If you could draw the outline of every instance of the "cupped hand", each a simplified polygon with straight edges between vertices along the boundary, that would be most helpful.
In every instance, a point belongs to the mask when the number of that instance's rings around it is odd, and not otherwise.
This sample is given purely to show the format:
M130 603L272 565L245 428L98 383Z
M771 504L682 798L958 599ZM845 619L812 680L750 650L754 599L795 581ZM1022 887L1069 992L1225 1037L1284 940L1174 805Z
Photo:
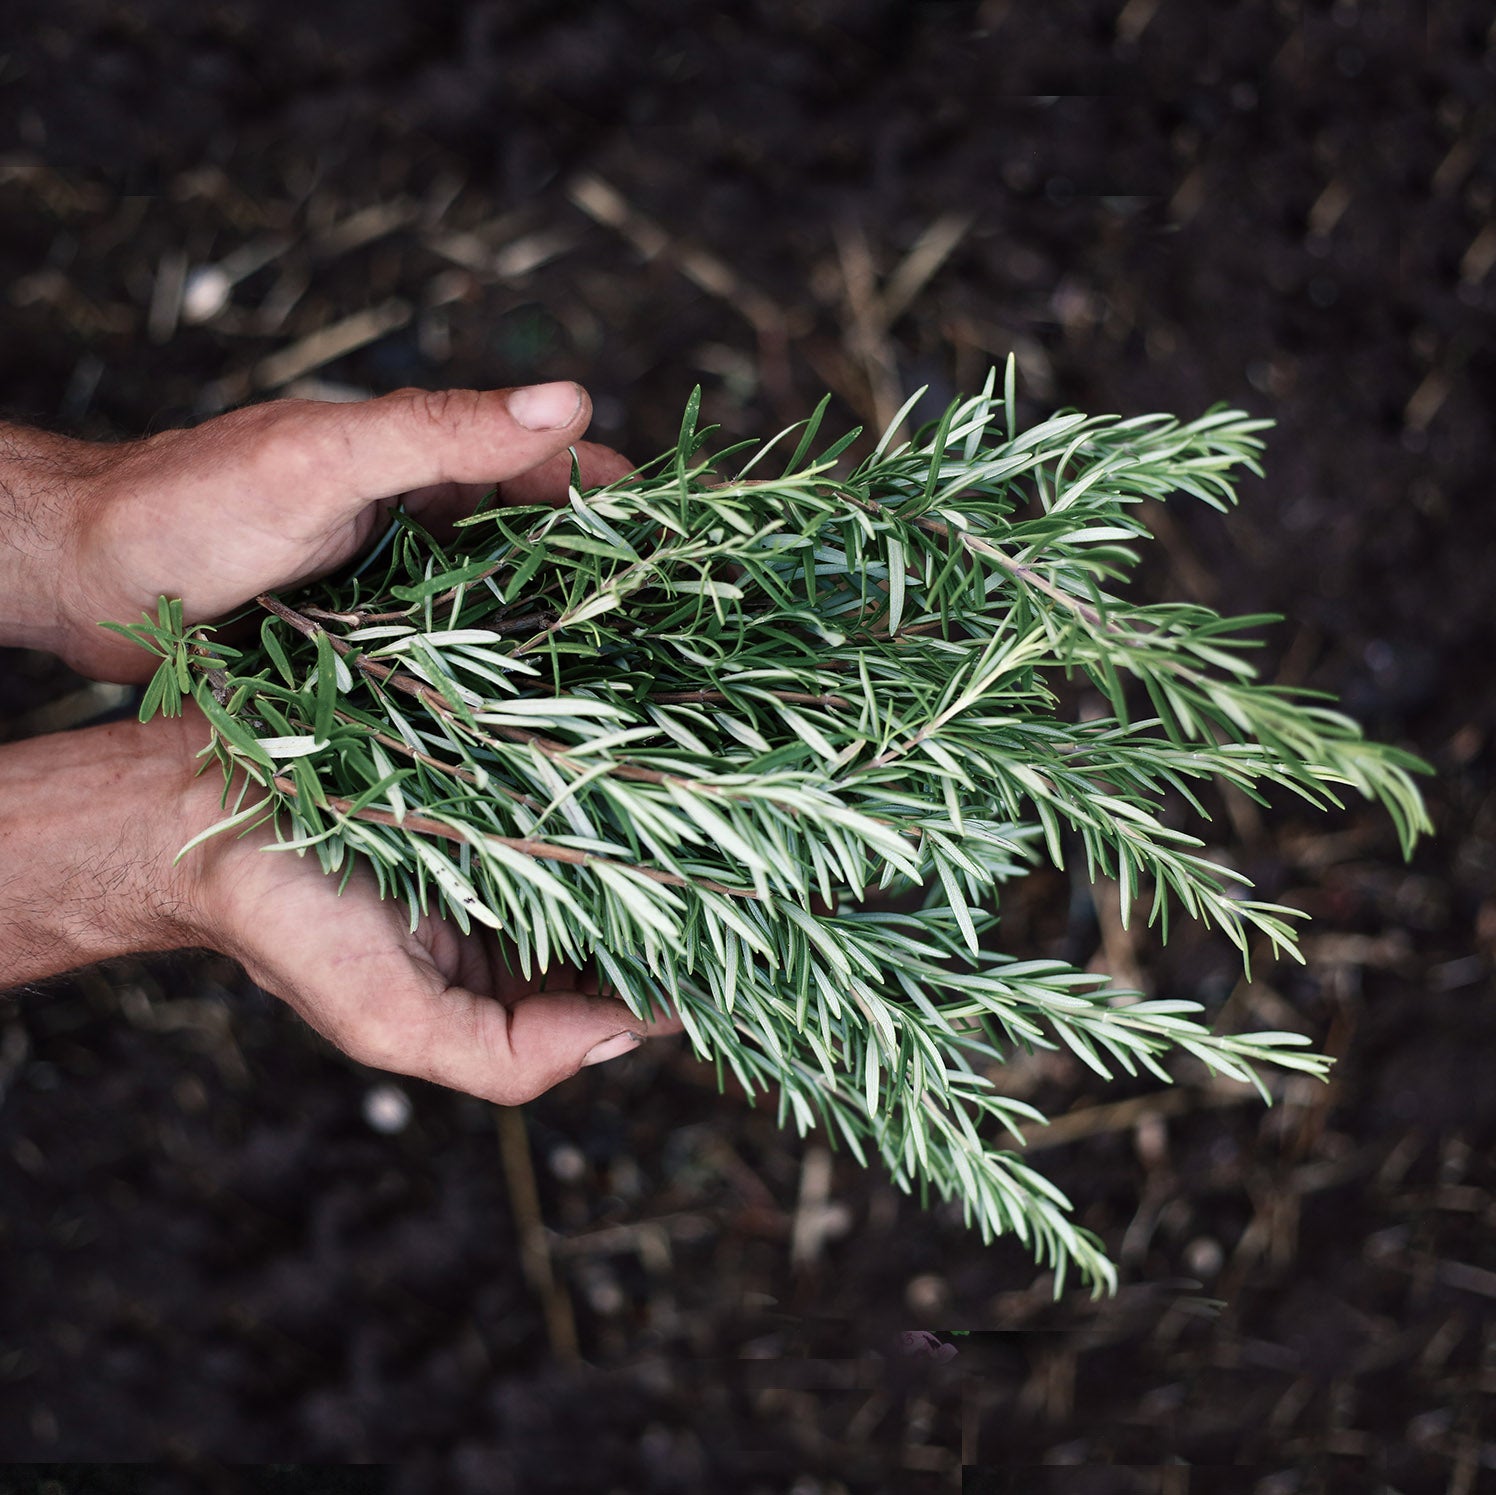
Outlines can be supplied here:
M121 446L93 448L73 545L63 656L72 668L93 678L122 683L144 682L160 661L99 622L134 624L155 613L158 595L182 598L187 624L222 620L265 591L290 589L332 572L366 553L398 501L441 541L452 537L451 521L471 512L482 495L497 486L501 503L564 502L574 446L586 487L613 481L631 471L631 463L607 447L579 441L591 417L590 399L580 385L564 382L515 390L404 390L369 401L345 403L284 399L235 410L188 430L173 430ZM249 635L244 628L221 635L230 641Z
M196 938L237 960L256 983L294 1008L308 1024L361 1064L433 1082L501 1104L517 1105L539 1095L586 1066L632 1050L642 1038L681 1032L673 1013L642 1022L621 1000L599 995L595 972L559 967L545 977L547 989L505 966L500 933L477 924L468 936L443 918L422 918L412 933L408 908L396 899L382 899L372 870L358 864L340 894L341 875L326 874L314 854L264 849L276 842L268 822L237 839L232 829L209 839L183 858L180 903L194 910ZM209 739L208 727L194 707L179 719L156 719L147 729L173 741L182 792L169 825L176 849L200 829L221 821L222 775L213 763L197 778L193 756ZM244 804L254 804L258 786L250 783Z
M395 900L381 900L373 873L361 864L338 893L339 877L325 874L314 856L262 850L274 840L267 830L232 844L219 866L221 895L213 907L213 944L237 960L256 984L288 1003L306 1022L356 1061L375 1068L434 1082L501 1104L516 1105L542 1094L586 1065L631 1051L645 1037L680 1032L679 1019L638 1020L622 1001L598 995L596 975L580 970L552 971L542 992L538 973L530 980L505 968L498 933L479 924L466 936L444 918L423 918L411 933L407 909Z

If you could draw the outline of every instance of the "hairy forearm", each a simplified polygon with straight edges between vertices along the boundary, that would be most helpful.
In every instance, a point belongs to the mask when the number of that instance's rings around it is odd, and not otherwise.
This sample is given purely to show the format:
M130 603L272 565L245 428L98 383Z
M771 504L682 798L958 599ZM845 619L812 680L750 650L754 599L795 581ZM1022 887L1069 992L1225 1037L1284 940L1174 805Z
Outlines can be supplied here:
M76 539L102 447L0 422L0 644L63 654L73 632L66 618Z
M196 906L194 852L173 868L175 852L201 828L184 814L185 786L191 779L189 721L121 722L48 735L0 747L0 990L131 952L180 948L205 943Z

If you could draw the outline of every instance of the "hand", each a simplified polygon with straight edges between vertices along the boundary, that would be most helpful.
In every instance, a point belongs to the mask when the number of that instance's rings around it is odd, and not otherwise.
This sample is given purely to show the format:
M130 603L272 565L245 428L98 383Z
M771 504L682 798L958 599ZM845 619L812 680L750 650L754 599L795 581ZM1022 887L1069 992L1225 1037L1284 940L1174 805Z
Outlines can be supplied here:
M541 1094L626 1035L677 1033L681 1025L674 1016L641 1023L620 1000L598 996L596 978L568 968L551 969L547 991L505 970L494 932L466 937L441 919L427 919L411 934L408 910L396 900L381 901L372 871L357 867L341 896L314 856L260 849L275 842L269 823L236 840L233 830L208 838L173 864L180 847L224 818L221 772L215 762L196 774L211 730L194 704L179 718L116 722L0 745L0 989L131 952L207 946L235 957L257 983L293 1006L307 1022L361 1063L443 1084L498 1103L516 1104ZM264 793L251 782L244 803L252 806Z
M576 445L584 487L612 481L632 470L618 452L578 440L590 420L590 400L579 386L563 382L514 391L406 390L362 403L281 400L235 410L189 430L173 430L119 447L66 442L78 509L63 578L66 620L58 650L73 669L97 679L134 684L148 679L159 661L137 645L96 625L103 621L137 624L162 594L183 599L186 624L222 619L267 590L291 589L353 562L382 533L388 513L403 495L408 511L444 542L452 537L451 521L472 511L480 497L496 485L507 503L564 502L570 471L569 446ZM254 633L251 625L222 633L227 642Z
M678 1018L640 1022L621 1001L599 996L595 973L551 970L547 990L504 967L498 932L477 924L467 937L444 918L422 919L412 935L405 905L380 900L375 878L366 866L356 867L342 893L312 855L260 850L274 841L267 827L238 843L228 840L216 868L208 942L236 959L257 985L286 1001L306 1022L360 1064L441 1084L500 1104L517 1105L541 1094L587 1065L630 1052L645 1037L680 1032Z
M275 839L268 824L237 840L231 830L196 847L184 904L196 910L204 942L236 959L257 984L288 1002L308 1023L359 1063L439 1083L501 1104L517 1105L542 1093L588 1064L629 1052L643 1038L682 1031L675 1016L642 1022L619 1000L599 996L596 975L567 968L549 973L547 990L504 967L498 932L477 924L467 937L443 918L422 919L413 934L405 904L380 898L374 873L363 863L355 868L342 892L312 854L263 850ZM223 818L221 770L214 764L186 785L178 843ZM162 719L148 725L173 732L183 769L209 740L209 728L195 709L179 721ZM252 782L244 804L253 804L260 791Z

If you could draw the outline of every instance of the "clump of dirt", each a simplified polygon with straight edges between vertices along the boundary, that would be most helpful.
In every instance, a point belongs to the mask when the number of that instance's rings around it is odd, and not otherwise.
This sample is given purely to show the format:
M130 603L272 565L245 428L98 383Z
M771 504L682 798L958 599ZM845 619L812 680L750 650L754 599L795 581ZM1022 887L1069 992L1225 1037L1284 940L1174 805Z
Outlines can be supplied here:
M118 962L0 998L0 1458L49 1464L62 1489L80 1461L153 1465L160 1481L252 1483L274 1462L367 1466L365 1489L952 1490L965 1460L970 1490L1175 1490L1168 1462L1211 1469L1212 1490L1470 1492L1486 1487L1495 1106L1484 1077L1496 901L1489 612L1492 179L1489 14L1472 0L1425 8L1117 4L782 4L704 17L696 6L240 5L228 10L16 0L19 41L0 66L0 404L12 417L111 440L200 419L247 399L580 378L595 398L595 435L642 459L667 445L693 383L724 439L773 434L833 391L832 420L876 426L921 383L934 409L1016 349L1025 406L1190 414L1221 398L1279 422L1237 515L1171 505L1144 588L1235 612L1279 611L1262 659L1271 676L1334 691L1371 732L1430 757L1437 836L1405 867L1386 824L1355 801L1332 818L1230 802L1209 833L1268 897L1312 912L1306 967L1259 965L1249 986L1214 937L1121 932L1105 895L1056 873L1030 879L1004 917L1008 947L1131 971L1155 993L1201 999L1221 1021L1300 1027L1340 1058L1331 1085L1288 1083L1272 1109L1181 1067L1179 1088L1100 1083L1062 1055L1015 1066L1013 1088L1058 1118L1039 1159L1124 1266L1119 1299L1054 1303L1016 1242L984 1249L951 1207L931 1210L746 1106L672 1041L578 1077L507 1119L472 1099L400 1081L407 1109L216 955ZM0 659L0 697L12 739L132 708L32 653ZM939 1363L900 1357L898 1330L980 1330Z

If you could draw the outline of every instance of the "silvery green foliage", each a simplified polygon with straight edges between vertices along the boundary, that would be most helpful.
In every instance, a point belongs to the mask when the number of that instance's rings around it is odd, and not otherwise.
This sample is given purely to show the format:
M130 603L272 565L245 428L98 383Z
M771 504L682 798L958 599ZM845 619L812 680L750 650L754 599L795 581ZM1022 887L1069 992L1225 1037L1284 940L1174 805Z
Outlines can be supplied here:
M1365 741L1356 725L1311 693L1257 683L1243 655L1263 617L1224 619L1200 605L1128 603L1113 590L1136 564L1140 501L1185 493L1226 511L1240 470L1256 472L1262 422L1220 407L1193 421L1060 414L1024 432L1016 429L1010 359L1003 395L988 384L902 444L888 434L848 477L834 470L857 431L813 456L822 412L763 446L751 442L704 460L693 395L675 449L624 480L551 507L480 507L449 553L403 512L358 570L287 598L265 597L260 649L243 654L182 625L180 603L126 632L164 657L140 712L174 711L188 692L212 721L227 796L237 766L249 776L218 832L274 820L278 844L347 877L358 857L417 920L434 914L504 930L523 972L588 961L638 1016L674 1005L700 1058L733 1072L751 1096L772 1088L801 1135L819 1122L863 1163L878 1154L900 1188L957 1200L985 1239L1012 1232L1054 1271L1057 1296L1072 1266L1098 1293L1117 1284L1098 1238L1071 1222L1066 1197L1001 1141L1043 1116L1002 1091L1002 1061L1016 1051L1065 1046L1093 1069L1171 1077L1161 1060L1180 1050L1269 1097L1258 1064L1323 1075L1330 1064L1299 1033L1212 1034L1192 1000L1145 1000L1051 959L1018 960L994 948L999 888L1078 844L1092 873L1118 879L1124 915L1144 889L1159 920L1176 904L1238 945L1297 958L1292 910L1257 901L1172 820L1213 779L1260 801L1274 787L1327 807L1348 787L1386 806L1406 852L1429 825L1407 753ZM1098 692L1107 714L1073 721L1055 687L1068 679Z

